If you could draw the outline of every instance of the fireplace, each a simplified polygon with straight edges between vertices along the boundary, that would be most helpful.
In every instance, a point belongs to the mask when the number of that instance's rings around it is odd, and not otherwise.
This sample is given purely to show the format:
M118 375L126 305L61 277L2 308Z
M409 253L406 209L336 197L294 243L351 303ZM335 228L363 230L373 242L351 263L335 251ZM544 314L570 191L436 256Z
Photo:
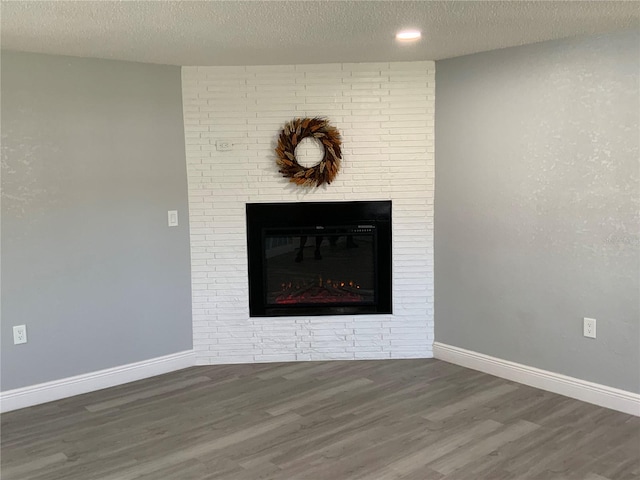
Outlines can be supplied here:
M246 204L249 280L249 308L251 316L322 315L392 313L391 288L391 201L366 201L362 202L323 202Z

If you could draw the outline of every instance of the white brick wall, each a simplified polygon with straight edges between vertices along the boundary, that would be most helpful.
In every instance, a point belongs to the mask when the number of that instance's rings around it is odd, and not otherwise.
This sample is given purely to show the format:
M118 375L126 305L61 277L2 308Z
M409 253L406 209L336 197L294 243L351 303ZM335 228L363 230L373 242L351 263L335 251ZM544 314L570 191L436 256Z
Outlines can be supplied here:
M225 67L183 67L182 75L189 190L192 268L194 346L199 364L341 359L432 357L433 335L434 72L434 62ZM251 202L370 200L393 200L393 315L250 318L248 312L248 288L245 219L245 204ZM289 183L278 174L274 156L275 140L284 122L294 117L325 116L340 130L343 138L343 167L335 182L325 188L304 189ZM222 139L233 141L233 151L216 152L215 141Z

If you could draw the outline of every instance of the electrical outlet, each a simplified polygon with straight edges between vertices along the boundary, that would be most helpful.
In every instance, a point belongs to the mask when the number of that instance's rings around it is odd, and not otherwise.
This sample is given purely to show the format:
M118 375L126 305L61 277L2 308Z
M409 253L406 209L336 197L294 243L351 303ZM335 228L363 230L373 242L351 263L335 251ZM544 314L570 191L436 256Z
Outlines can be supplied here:
M216 143L216 150L219 151L231 151L233 148L233 144L231 140L217 140Z
M585 337L592 338L596 339L596 319L584 317L583 322L584 320L583 327L583 334Z
M17 326L13 326L13 336L14 344L22 344L27 343L27 336L26 325L21 325Z

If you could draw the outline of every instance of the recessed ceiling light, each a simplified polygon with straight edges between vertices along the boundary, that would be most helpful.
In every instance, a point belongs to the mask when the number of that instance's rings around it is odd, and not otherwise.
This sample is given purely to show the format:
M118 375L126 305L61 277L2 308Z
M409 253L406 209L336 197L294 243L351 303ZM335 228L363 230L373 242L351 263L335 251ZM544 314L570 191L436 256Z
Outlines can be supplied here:
M402 41L408 41L417 40L421 38L421 32L417 30L405 30L398 32L396 35L396 39Z

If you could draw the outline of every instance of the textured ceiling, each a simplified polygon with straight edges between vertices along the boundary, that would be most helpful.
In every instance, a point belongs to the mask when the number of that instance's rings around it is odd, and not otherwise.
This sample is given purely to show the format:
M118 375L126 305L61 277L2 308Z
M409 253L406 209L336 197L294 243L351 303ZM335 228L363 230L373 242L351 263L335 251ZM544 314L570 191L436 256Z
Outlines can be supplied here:
M633 28L639 25L639 5L637 1L620 2L614 1L504 1L286 1L139 1L3 1L1 13L1 44L4 49L180 65L238 65L433 60L558 38ZM423 39L413 44L398 44L394 39L396 30L410 27L423 30Z

